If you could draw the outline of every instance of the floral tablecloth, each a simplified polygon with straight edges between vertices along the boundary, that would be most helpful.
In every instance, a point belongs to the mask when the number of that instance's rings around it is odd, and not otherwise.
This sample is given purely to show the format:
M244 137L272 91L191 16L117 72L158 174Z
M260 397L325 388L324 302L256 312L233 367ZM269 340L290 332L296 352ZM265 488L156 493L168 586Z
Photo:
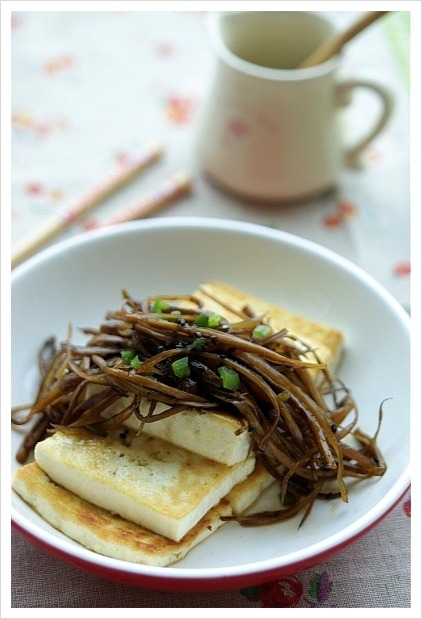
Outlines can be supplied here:
M193 146L196 121L209 84L214 61L204 26L205 13L198 3L185 3L184 9L162 10L160 2L154 3L155 10L125 8L126 3L114 3L111 10L101 3L67 3L67 11L54 2L38 11L36 1L11 13L12 196L11 227L12 248L29 232L152 139L162 141L165 155L157 164L89 215L64 231L55 241L83 230L118 211L129 202L158 185L167 175L183 169L192 175L194 191L156 216L198 215L253 221L285 230L325 245L353 261L377 278L408 310L410 306L410 103L409 28L412 11L395 12L364 33L346 50L343 71L346 76L368 76L383 83L395 94L395 112L386 129L366 151L363 171L344 171L337 191L304 204L272 207L242 202L221 192L206 179L195 159ZM166 593L119 585L82 573L43 554L16 533L12 533L11 609L20 609L13 616L25 617L24 609L121 608L114 614L106 611L100 616L162 616L153 609L197 608L241 608L244 616L262 616L265 608L404 608L411 608L411 505L410 492L374 530L331 560L276 582L222 593ZM358 15L341 9L330 14L341 28ZM354 129L364 123L365 105L351 117ZM150 609L150 615L138 610L132 615L128 609Z

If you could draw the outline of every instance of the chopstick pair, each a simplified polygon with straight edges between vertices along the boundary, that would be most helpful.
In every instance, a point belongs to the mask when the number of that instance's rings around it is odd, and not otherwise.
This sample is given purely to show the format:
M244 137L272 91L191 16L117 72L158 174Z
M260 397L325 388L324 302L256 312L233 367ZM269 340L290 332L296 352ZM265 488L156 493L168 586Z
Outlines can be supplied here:
M83 215L87 214L92 209L114 193L138 174L143 171L159 159L163 153L162 145L154 142L143 150L120 169L110 174L101 182L92 188L76 202L48 219L42 226L29 235L12 251L11 262L12 269L35 252L46 243ZM186 172L178 172L168 178L153 191L145 195L138 201L107 221L94 227L101 227L148 216L190 192L191 188L191 178Z

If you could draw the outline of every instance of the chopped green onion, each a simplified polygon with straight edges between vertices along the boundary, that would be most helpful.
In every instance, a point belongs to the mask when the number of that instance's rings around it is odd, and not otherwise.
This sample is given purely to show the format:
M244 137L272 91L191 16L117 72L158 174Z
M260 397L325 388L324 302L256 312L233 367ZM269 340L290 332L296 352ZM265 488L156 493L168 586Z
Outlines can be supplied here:
M221 315L214 313L206 314L208 313L200 313L195 319L194 324L199 327L203 327L214 328L220 326L221 320Z
M131 362L135 356L135 351L131 350L122 350L120 354L122 359L126 365L130 365L132 363Z
M236 390L240 388L240 380L239 375L236 371L231 368L226 367L222 365L217 371L222 380L223 387L230 390Z
M135 356L134 356L130 363L131 367L135 368L141 365L142 363L142 362L137 355Z
M288 401L290 397L290 393L287 391L283 391L279 393L278 392L277 397L278 399L283 402L287 402Z
M271 327L261 324L262 325L258 325L254 328L252 333L253 339L260 340L264 339L271 335L272 331Z
M204 313L200 313L195 319L195 325L199 327L207 327L208 325L208 315Z
M174 374L177 378L182 379L187 378L190 374L190 369L187 355L174 361L171 366Z
M217 327L219 326L221 321L221 317L220 315L216 313L212 313L208 318L208 327L213 328Z
M194 340L191 347L192 347L192 350L201 349L202 349L206 346L207 340L205 337L199 337Z
M157 299L156 298L153 304L153 312L158 313L160 313L164 311L169 309L170 305L165 301L161 299Z
M138 367L142 362L133 350L124 350L120 352L122 359L126 365L128 365L134 368Z

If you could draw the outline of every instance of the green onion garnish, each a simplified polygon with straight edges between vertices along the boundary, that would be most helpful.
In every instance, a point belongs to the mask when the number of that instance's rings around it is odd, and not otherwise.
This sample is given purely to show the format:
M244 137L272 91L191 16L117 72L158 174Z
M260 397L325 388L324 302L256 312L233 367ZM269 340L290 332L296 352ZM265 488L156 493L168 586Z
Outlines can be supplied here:
M201 313L196 317L194 322L196 326L201 327L207 327L208 325L208 315L204 313Z
M157 300L156 298L153 304L153 312L157 313L161 313L166 310L168 310L170 306L167 302L163 300L158 298Z
M174 374L177 378L182 379L187 378L190 374L190 369L187 355L174 361L171 366Z
M236 390L240 388L240 381L239 374L234 370L225 366L222 366L217 370L219 375L222 380L223 387L230 390Z
M135 356L134 356L130 363L131 367L135 368L141 365L142 363L142 362L137 355Z
M208 318L208 327L213 328L215 328L219 326L221 321L221 317L220 315L216 313L212 313Z
M193 342L191 346L192 350L202 349L205 348L207 341L208 340L204 337L197 337Z
M142 362L133 350L124 350L120 352L122 360L125 364L130 366L134 368L138 367Z
M283 391L279 393L278 392L277 397L278 399L283 402L287 402L288 401L290 397L290 393L287 391Z
M214 313L209 314L201 313L195 319L194 324L199 327L203 327L214 328L220 326L221 320L221 315Z
M135 356L135 351L131 350L122 350L120 354L122 359L126 365L130 365L132 360Z
M257 340L261 340L267 338L272 332L272 330L270 326L264 325L260 324L262 325L258 325L254 328L252 333L253 339Z

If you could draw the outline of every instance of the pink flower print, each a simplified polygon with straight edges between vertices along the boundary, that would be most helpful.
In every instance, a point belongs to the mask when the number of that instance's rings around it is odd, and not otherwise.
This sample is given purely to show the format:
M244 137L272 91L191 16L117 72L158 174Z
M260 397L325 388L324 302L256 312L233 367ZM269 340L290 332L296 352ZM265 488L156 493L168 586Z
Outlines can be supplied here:
M233 118L228 121L227 126L227 130L230 135L235 138L242 138L246 136L250 131L248 124L242 120L237 118Z
M323 223L324 227L329 228L333 228L340 227L343 222L343 219L340 213L336 211L337 212L330 213L324 216Z
M37 181L32 181L23 185L22 190L25 195L25 201L28 206L33 212L46 214L51 212L53 208L57 208L64 199L64 192L59 188L50 188Z
M223 148L229 148L233 146L243 139L247 137L251 131L250 126L247 122L237 117L233 117L228 120L224 126L221 141Z
M25 187L25 193L28 195L35 196L39 195L43 193L43 187L40 183L34 182L30 183L28 183Z
M170 43L160 43L157 48L157 52L158 56L165 58L166 57L172 57L174 54L174 48L172 44Z
M14 11L11 15L11 27L12 31L21 26L22 20L19 14L15 12Z
M73 67L75 60L72 55L65 54L51 59L45 62L43 67L45 72L49 75L55 75L67 70Z
M38 138L45 138L54 132L65 131L67 128L67 122L64 118L52 119L38 119L26 112L17 111L12 113L12 125L14 132L18 135L29 135Z
M358 213L358 208L356 204L350 200L343 200L339 202L338 207L339 211L342 215L344 217L353 217L357 215Z
M184 124L191 121L195 107L192 98L176 95L172 95L167 99L166 106L166 114L169 121L175 124Z
M343 225L346 219L350 219L357 216L359 212L357 205L353 202L349 200L341 200L337 205L334 211L329 213L324 216L323 223L324 227L331 228L339 227Z
M380 160L381 156L379 151L372 145L368 145L365 150L365 151L364 155L368 163L376 163Z
M62 202L64 195L61 189L52 189L50 190L44 187L41 183L37 182L29 182L24 188L25 193L29 196L43 196L48 199L52 202Z
M64 193L59 189L51 189L49 193L50 200L53 202L59 202L63 201L64 195Z
M393 266L393 272L395 276L400 277L405 277L410 275L411 269L410 262L406 261L402 261L397 263Z

